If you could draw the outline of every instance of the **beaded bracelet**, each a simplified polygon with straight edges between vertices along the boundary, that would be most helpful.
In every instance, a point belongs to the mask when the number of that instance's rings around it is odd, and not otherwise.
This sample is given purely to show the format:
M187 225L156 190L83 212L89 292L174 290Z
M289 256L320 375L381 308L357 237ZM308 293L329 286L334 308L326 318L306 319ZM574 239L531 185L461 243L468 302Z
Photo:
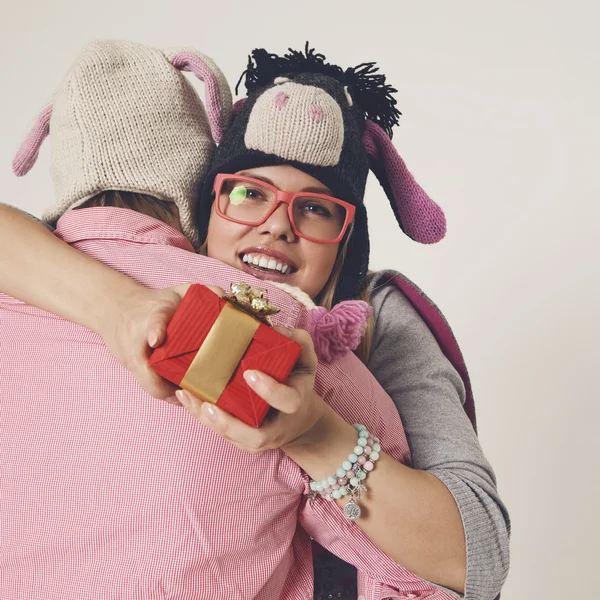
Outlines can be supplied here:
M341 467L337 469L336 473L320 481L310 481L311 492L310 496L312 505L317 494L327 500L335 500L350 494L350 499L343 509L345 517L352 521L360 518L361 510L356 502L361 500L366 489L362 483L366 478L369 472L373 470L375 462L379 459L380 448L379 439L369 433L364 425L356 424L354 426L359 435L357 444Z

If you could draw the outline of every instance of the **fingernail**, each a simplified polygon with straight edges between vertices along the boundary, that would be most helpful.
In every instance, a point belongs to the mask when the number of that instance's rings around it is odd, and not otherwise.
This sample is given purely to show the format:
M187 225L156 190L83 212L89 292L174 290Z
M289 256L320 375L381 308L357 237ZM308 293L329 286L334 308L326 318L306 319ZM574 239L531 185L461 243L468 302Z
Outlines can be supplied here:
M175 392L176 397L179 401L184 407L188 408L191 403L191 399L190 398L183 390L180 389Z
M149 345L154 348L158 341L158 336L154 332L150 334L149 339Z
M217 412L213 405L209 402L205 402L202 407L201 409L206 417L211 421L216 421L217 417Z
M246 371L245 371L243 375L247 383L252 386L257 384L259 380L258 376L256 371L248 370Z

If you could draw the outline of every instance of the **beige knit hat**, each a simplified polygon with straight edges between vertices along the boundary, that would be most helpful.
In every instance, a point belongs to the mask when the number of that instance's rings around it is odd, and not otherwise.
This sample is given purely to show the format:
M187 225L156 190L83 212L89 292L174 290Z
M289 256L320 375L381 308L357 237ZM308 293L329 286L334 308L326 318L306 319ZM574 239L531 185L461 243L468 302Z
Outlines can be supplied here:
M88 44L61 84L51 105L44 110L13 161L13 171L18 176L26 175L36 161L41 143L50 132L52 143L51 171L57 194L57 203L43 214L43 219L53 225L65 211L76 207L102 191L113 190L137 192L174 202L179 210L182 231L197 248L198 238L192 215L192 209L212 151L229 123L232 103L231 91L223 74L211 59L192 49L164 51L132 42L99 40ZM190 71L205 83L207 111L194 88L180 71Z

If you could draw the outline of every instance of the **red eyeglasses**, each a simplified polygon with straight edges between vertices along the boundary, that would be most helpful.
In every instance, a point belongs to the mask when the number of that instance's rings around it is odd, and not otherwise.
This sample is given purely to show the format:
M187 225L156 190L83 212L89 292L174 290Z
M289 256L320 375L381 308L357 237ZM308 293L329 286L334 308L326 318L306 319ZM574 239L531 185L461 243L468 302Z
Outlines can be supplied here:
M274 186L261 180L245 176L220 173L216 176L214 186L217 214L226 220L250 226L258 226L265 222L275 211L281 203L287 203L289 220L295 235L319 243L337 243L342 240L355 215L355 209L353 205L328 195L309 192L288 193L280 190Z

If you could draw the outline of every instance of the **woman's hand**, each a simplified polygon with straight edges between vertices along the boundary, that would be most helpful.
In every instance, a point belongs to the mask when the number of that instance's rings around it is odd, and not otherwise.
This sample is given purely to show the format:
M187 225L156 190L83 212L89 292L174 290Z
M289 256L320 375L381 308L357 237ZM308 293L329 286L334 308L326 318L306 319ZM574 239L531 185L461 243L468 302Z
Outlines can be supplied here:
M226 439L239 448L251 453L258 453L270 449L291 447L314 443L313 436L325 413L326 404L314 391L317 360L311 337L306 331L276 327L277 331L299 343L303 347L300 356L286 383L282 384L264 373L257 371L245 371L244 376L249 386L271 406L277 410L268 414L260 428L254 428L244 423L210 402L205 402L186 391L180 389L177 393L177 397L187 410L203 424Z
M167 326L178 306L191 284L184 284L176 287L161 289L149 289L140 285L129 291L120 301L116 310L110 308L103 317L96 331L101 335L109 350L124 367L129 370L144 390L152 396L175 404L179 404L175 397L175 393L178 388L154 372L148 362L152 349L158 347L164 340ZM219 296L224 296L224 291L219 287L207 286Z

